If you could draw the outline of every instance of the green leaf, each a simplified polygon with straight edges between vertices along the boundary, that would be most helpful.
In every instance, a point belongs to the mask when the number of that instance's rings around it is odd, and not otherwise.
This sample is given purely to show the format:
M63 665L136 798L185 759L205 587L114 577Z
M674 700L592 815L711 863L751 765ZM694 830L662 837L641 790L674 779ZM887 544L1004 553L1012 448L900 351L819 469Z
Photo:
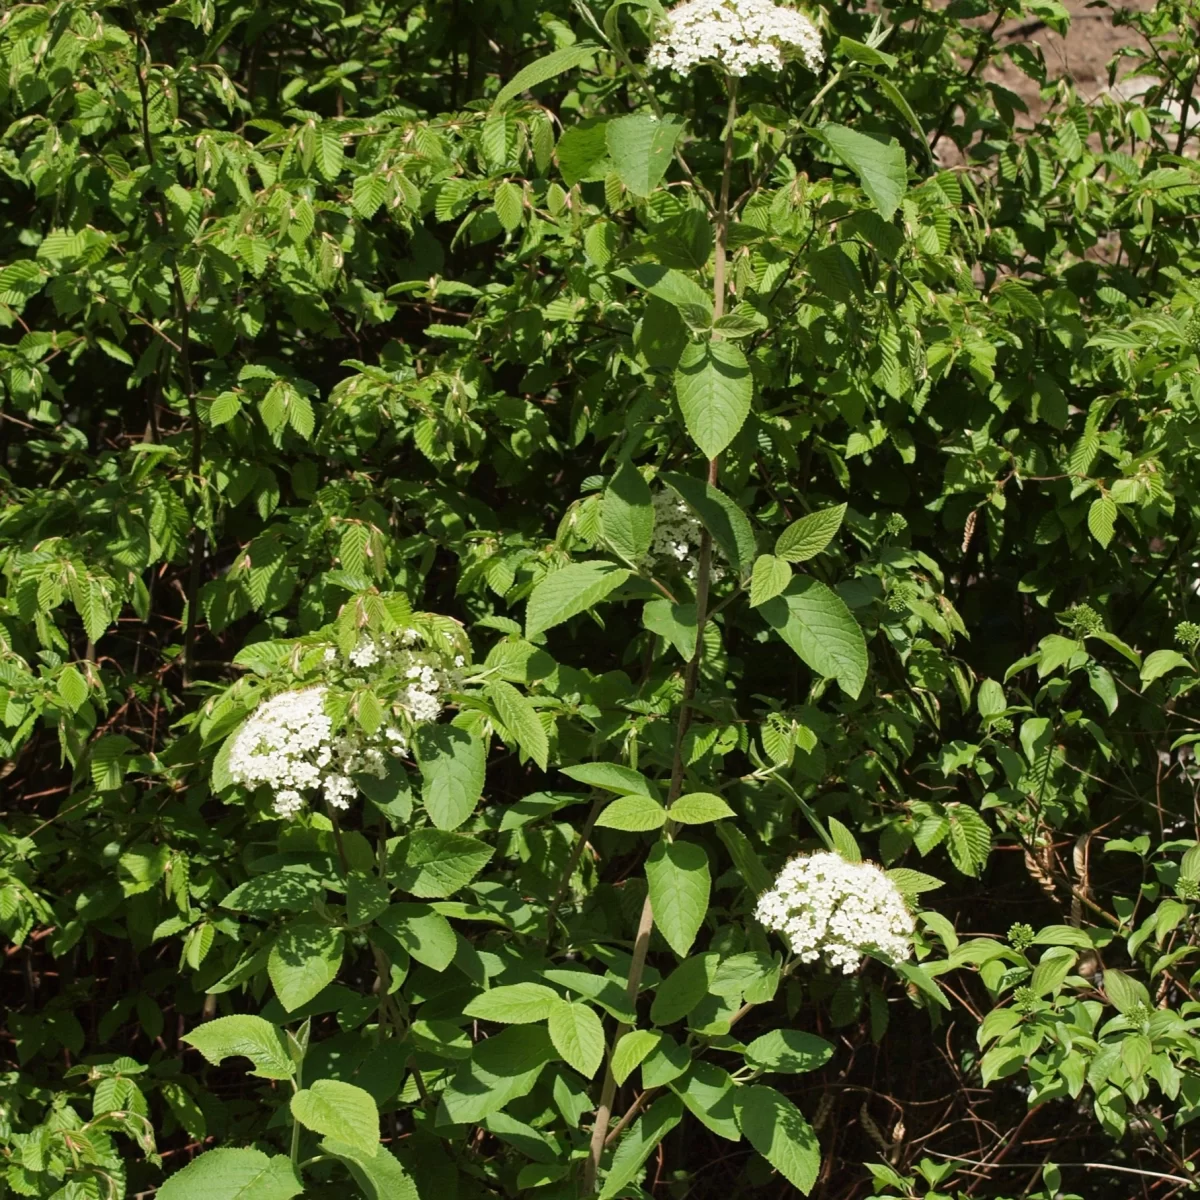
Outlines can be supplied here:
M532 1091L545 1064L557 1056L545 1027L536 1024L510 1026L475 1046L470 1060L462 1064L441 1096L439 1119L447 1119L456 1124L475 1124L491 1113L499 1111L514 1099L527 1095Z
M659 119L651 114L638 113L608 121L606 129L606 142L610 156L623 184L634 195L640 198L648 197L660 183L671 160L676 143L683 130L683 124Z
M330 124L323 124L317 128L314 149L314 162L320 175L328 182L334 181L340 175L344 162L344 150L340 136Z
M501 108L522 92L548 81L565 72L588 62L593 58L598 48L595 43L581 41L558 49L534 61L518 72L500 91L492 102L493 110Z
M271 1156L254 1149L219 1148L205 1152L164 1182L156 1194L157 1200L289 1200L302 1194L304 1189L290 1160L285 1155Z
M662 266L656 263L644 263L621 268L613 273L615 277L632 284L684 313L707 313L711 320L712 296L689 276L680 271Z
M678 1097L670 1096L658 1100L627 1130L618 1144L610 1168L600 1191L599 1200L612 1200L636 1177L643 1164L670 1131L678 1124L682 1117L683 1107Z
M246 1057L254 1063L254 1069L250 1073L264 1078L281 1080L291 1078L295 1070L282 1035L277 1027L260 1016L238 1014L216 1018L183 1035L181 1040L193 1046L211 1064L218 1066L228 1057Z
M756 554L755 538L749 521L740 507L717 487L689 476L664 472L660 477L696 514L739 575L743 576L750 570Z
M625 795L615 800L606 806L594 822L597 827L633 832L646 831L661 828L667 820L667 810L658 800L639 795Z
M861 851L853 835L845 825L834 817L829 817L827 821L831 838L838 854L848 862L856 863L861 862Z
M719 955L711 952L687 958L660 984L655 994L650 1013L651 1019L656 1025L670 1025L686 1017L706 995L718 969Z
M561 772L569 778L592 787L622 795L640 795L655 800L660 800L658 787L637 771L619 764L599 762L589 762L560 768Z
M526 697L508 682L496 681L488 685L485 692L509 732L521 748L543 771L547 769L549 746L547 735L533 706Z
M711 883L708 857L705 850L697 844L677 841L670 843L660 842L653 847L645 866L654 923L670 946L681 958L687 955L704 920L708 907Z
M84 678L74 666L68 665L60 672L56 685L56 692L72 712L77 712L87 700L89 695L89 687Z
M675 604L665 598L655 598L646 603L643 610L643 623L646 629L662 637L672 645L686 661L690 661L695 652L698 633L697 622L697 609L695 603Z
M568 1064L589 1080L594 1077L603 1059L605 1047L603 1027L599 1017L589 1006L581 1002L573 1002L559 999L551 1009L548 1022L548 1031L555 1048Z
M438 972L445 970L454 958L458 946L453 930L446 918L428 905L408 904L396 904L388 907L376 920L377 925L391 935L419 962Z
M889 879L903 895L915 895L942 887L944 883L932 876L909 868L894 868L885 872Z
M1102 548L1107 548L1113 538L1118 510L1116 503L1109 496L1101 496L1092 502L1088 510L1087 523L1089 531Z
M524 212L524 190L510 181L506 181L497 188L493 200L493 207L500 222L506 231L511 233L521 226Z
M733 1079L728 1072L712 1063L697 1061L691 1063L687 1072L682 1078L670 1081L669 1086L680 1098L692 1114L706 1127L719 1136L736 1143L741 1141L741 1132L737 1122L734 1102L736 1089Z
M234 911L274 915L282 911L306 912L312 910L314 898L323 890L316 880L287 871L277 870L254 877L237 887L221 900L221 907Z
M290 1103L291 1114L306 1128L373 1156L379 1148L380 1124L378 1108L371 1094L359 1087L335 1079L321 1079L292 1095Z
M745 355L735 344L727 341L714 341L686 346L675 374L676 395L688 432L707 458L716 458L733 440L749 415L753 393L753 382Z
M545 576L534 588L529 598L526 615L526 637L531 638L589 609L607 597L629 578L629 570L604 561L595 560L569 564Z
M368 924L388 907L390 900L389 888L377 877L360 872L352 872L347 880L346 901L346 923L351 926L360 926Z
M285 925L275 939L268 958L268 973L279 1001L289 1013L312 999L335 978L340 967L344 948L344 937L341 931L312 919L298 918Z
M1073 970L1077 955L1069 951L1064 954L1051 953L1034 967L1029 985L1035 996L1042 996L1058 992L1067 976Z
M526 1024L547 1020L554 1005L560 1001L559 995L551 988L531 982L523 982L518 984L496 986L474 998L463 1010L464 1016L504 1024Z
M841 527L847 506L843 504L813 512L789 525L776 540L775 555L790 563L799 563L807 561L826 549Z
M415 740L415 748L423 780L422 797L426 811L436 828L446 831L454 830L470 817L482 792L486 766L486 748L482 740L462 729L449 725L424 725L419 728Z
M1154 651L1147 656L1141 668L1140 677L1143 691L1155 680L1175 669L1183 668L1195 674L1195 670L1184 655L1174 650L1163 649Z
M765 620L815 673L826 678L834 678L850 697L858 698L866 679L868 661L865 641L861 628L842 599L825 585L810 577L796 578L782 595L763 604L759 610Z
M474 879L494 854L494 848L469 835L422 828L399 841L389 855L389 870L397 887L417 897L430 899L447 897L464 887Z
M613 1073L618 1085L623 1085L633 1071L658 1045L664 1035L658 1030L630 1030L618 1041L614 1049L611 1062Z
M696 792L680 796L670 808L670 818L677 823L690 825L704 824L735 815L734 811L721 796L713 793Z
M1152 1006L1147 988L1139 981L1132 978L1124 972L1117 969L1105 968L1103 978L1104 993L1121 1014L1127 1015L1140 1005L1148 1010L1152 1010Z
M793 573L788 563L783 559L773 555L760 555L755 561L751 580L750 595L750 607L757 607L782 593L791 581Z
M818 1069L832 1058L834 1048L830 1043L813 1034L791 1029L775 1029L757 1038L748 1045L744 1052L747 1061L750 1065L772 1071L786 1073L802 1073Z
M365 1200L420 1200L415 1183L402 1165L389 1150L381 1146L372 1154L366 1154L357 1147L325 1137L320 1144L321 1151L341 1161L347 1168Z
M645 556L651 544L654 525L654 512L650 488L638 470L630 462L623 462L607 485L601 503L601 526L605 540L613 551L633 567Z
M806 1196L810 1192L816 1180L820 1165L820 1151L816 1136L798 1109L775 1089L760 1085L748 1085L737 1090L735 1104L742 1132L751 1145L795 1187Z
M844 164L858 176L863 189L885 221L891 220L907 190L907 169L903 150L893 138L881 142L870 136L837 124L825 123L816 131Z
M974 809L962 804L954 804L946 809L949 822L947 849L953 864L966 875L977 876L985 865L991 850L991 831L986 822Z

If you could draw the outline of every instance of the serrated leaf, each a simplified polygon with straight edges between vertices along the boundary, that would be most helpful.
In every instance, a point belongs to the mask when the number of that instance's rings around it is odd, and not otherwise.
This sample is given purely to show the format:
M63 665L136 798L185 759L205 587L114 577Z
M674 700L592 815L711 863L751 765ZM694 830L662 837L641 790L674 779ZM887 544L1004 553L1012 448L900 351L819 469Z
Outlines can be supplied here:
M357 1147L325 1137L320 1144L321 1151L339 1160L347 1167L364 1200L420 1200L416 1184L397 1158L386 1147L377 1147L374 1153L368 1155Z
M813 1034L791 1029L776 1029L760 1036L747 1045L744 1052L747 1063L753 1066L783 1073L802 1073L818 1069L832 1058L834 1048L829 1042Z
M1088 510L1087 521L1089 532L1103 548L1107 548L1113 538L1118 510L1114 501L1109 496L1102 496L1093 501Z
M659 801L640 795L625 795L608 804L596 819L595 826L633 832L646 831L661 828L667 820L667 810Z
M738 1121L744 1135L751 1145L797 1189L807 1196L814 1185L820 1165L820 1151L816 1136L798 1108L774 1089L760 1085L750 1085L738 1089L735 1098Z
M601 526L605 540L615 553L633 566L650 550L655 518L650 488L638 470L630 462L623 462L607 485L601 503Z
M196 1048L213 1066L219 1066L228 1057L246 1057L255 1065L250 1074L264 1078L281 1080L291 1078L296 1070L279 1029L260 1016L238 1014L216 1018L183 1035L180 1039Z
M944 883L932 876L909 868L894 868L886 872L887 877L903 895L915 895L942 887Z
M629 1030L617 1043L613 1052L611 1066L618 1085L622 1085L633 1071L659 1044L663 1037L662 1031L640 1030Z
M296 919L285 925L275 939L268 958L268 973L279 1001L289 1013L312 999L335 978L340 967L344 949L344 936L341 931L310 919Z
M493 198L493 207L497 217L505 230L511 233L521 226L524 213L524 190L510 181L505 181L497 189Z
M490 1021L501 1024L522 1024L533 1023L547 1019L554 1005L561 1000L557 992L546 986L530 982L496 986L476 997L463 1009L464 1015L476 1019Z
M760 555L755 561L751 580L750 597L750 607L756 607L781 594L792 580L792 571L788 563L783 559L774 555Z
M669 120L661 120L651 114L638 113L608 121L606 128L606 142L610 157L623 184L633 195L642 198L648 197L660 183L671 160L676 142L683 130L683 125Z
M663 473L660 477L695 513L740 576L750 571L757 551L752 527L744 512L734 501L717 487L692 477L675 473Z
M681 657L688 661L694 656L698 634L696 605L692 603L676 604L662 597L647 601L643 609L643 623L646 629L662 637L675 647Z
M566 71L590 61L598 47L593 43L582 41L556 50L536 60L522 69L500 90L492 104L493 109L501 108L522 92L552 79Z
M396 886L414 896L433 899L448 897L472 881L492 857L494 849L476 838L463 834L423 828L412 833L398 843L389 856L389 873Z
M506 728L521 748L543 771L547 769L549 744L546 732L533 706L525 696L508 682L498 681L487 685L485 694L495 707Z
M486 748L481 739L457 727L448 725L424 725L418 729L415 747L423 781L422 800L432 822L440 830L453 831L470 817L482 792L486 768Z
M753 383L748 363L743 352L730 341L691 343L685 348L675 373L676 396L688 431L706 457L715 458L733 441L749 414L753 395Z
M321 1079L291 1096L290 1109L294 1117L307 1128L356 1149L373 1155L379 1148L380 1131L378 1107L370 1093L354 1085L334 1079Z
M595 788L613 792L619 795L641 795L656 801L660 799L658 787L639 772L619 764L598 762L590 762L560 768L561 773L571 779Z
M758 610L765 620L815 673L826 678L834 678L850 697L857 698L865 682L868 662L865 639L861 629L842 599L825 585L810 577L795 578L783 594L763 604Z
M655 845L647 859L645 868L654 923L672 949L681 957L687 956L707 913L711 886L711 879L707 852L697 844L678 841L668 843L660 841Z
M736 815L734 811L722 797L713 793L696 792L682 795L671 805L670 818L677 823L691 825L708 823Z
M850 830L840 821L833 817L829 817L827 822L834 848L840 856L849 862L856 863L861 862L861 852L856 840Z
M271 1156L253 1149L218 1148L202 1154L162 1184L156 1194L158 1200L289 1200L302 1194L304 1189L290 1160L284 1155Z
M596 560L569 564L547 575L534 587L528 602L526 614L526 637L531 638L593 607L622 585L629 578L630 572L611 563Z
M587 1004L558 999L551 1009L548 1022L548 1031L555 1048L568 1064L589 1080L594 1077L603 1059L605 1046L605 1040L602 1023L596 1013Z
M818 133L843 163L857 175L863 189L885 221L891 220L907 190L907 169L903 150L893 138L883 141L834 123L825 123L818 128Z
M56 690L59 696L72 712L77 712L87 700L89 695L89 686L78 670L73 665L68 665L60 672L56 685Z
M453 960L457 949L457 942L453 929L444 915L423 904L396 904L390 906L376 918L376 924L396 939L414 959L437 972L444 971Z
M683 1107L679 1099L672 1095L655 1101L629 1128L618 1143L611 1165L600 1192L599 1200L612 1200L636 1177L643 1164L663 1139L682 1119Z
M789 525L777 539L774 555L790 563L799 563L807 561L823 551L835 537L842 524L847 506L843 504L813 512Z

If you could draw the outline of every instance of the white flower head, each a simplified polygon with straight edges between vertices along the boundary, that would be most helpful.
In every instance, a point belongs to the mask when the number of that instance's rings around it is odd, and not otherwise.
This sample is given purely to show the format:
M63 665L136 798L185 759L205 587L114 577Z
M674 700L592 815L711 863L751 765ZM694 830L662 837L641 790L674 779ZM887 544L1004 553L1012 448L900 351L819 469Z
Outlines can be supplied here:
M866 950L877 950L900 962L910 957L914 922L899 891L880 868L870 863L851 863L831 851L795 857L784 866L773 887L759 898L754 914L765 927L783 934L798 957L807 964L819 960L848 974L855 970Z
M652 540L648 555L653 565L682 565L686 575L694 580L697 571L703 526L686 503L664 488L653 495L654 527ZM724 573L723 567L716 560L720 550L714 544L710 578L721 579Z
M703 62L718 62L733 76L743 76L756 66L779 72L784 68L785 56L797 55L810 71L817 72L825 59L820 34L811 20L796 10L768 0L686 0L669 11L664 27L650 49L647 60L648 66L688 74Z

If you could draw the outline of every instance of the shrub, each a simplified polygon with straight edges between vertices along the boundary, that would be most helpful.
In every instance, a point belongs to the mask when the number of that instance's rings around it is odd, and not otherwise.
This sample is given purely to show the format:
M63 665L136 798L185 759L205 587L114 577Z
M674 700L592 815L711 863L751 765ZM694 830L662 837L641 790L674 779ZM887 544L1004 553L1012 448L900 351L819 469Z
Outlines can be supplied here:
M53 1L12 6L0 19L0 303L4 512L0 516L0 746L7 759L0 865L6 1018L0 1193L51 1198L415 1197L717 1195L1062 1196L1189 1188L1198 1106L1195 903L1200 900L1195 711L1200 626L1194 623L1199 320L1194 0L1110 17L1140 35L1125 55L1150 91L1087 101L1007 19L1067 26L1058 2L827 6L805 15L739 0L666 16L654 0L416 4ZM1029 78L1033 112L990 68L1001 60Z

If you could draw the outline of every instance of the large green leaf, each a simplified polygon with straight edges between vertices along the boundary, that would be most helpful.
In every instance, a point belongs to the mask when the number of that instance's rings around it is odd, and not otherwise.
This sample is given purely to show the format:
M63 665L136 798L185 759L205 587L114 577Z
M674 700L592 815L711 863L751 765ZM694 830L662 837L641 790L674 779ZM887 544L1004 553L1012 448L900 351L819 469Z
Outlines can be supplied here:
M211 1063L218 1066L228 1057L246 1057L255 1064L251 1074L270 1079L288 1079L295 1073L295 1067L279 1029L261 1017L247 1014L237 1014L213 1019L184 1034L181 1039L194 1047Z
M796 1106L774 1089L759 1084L739 1088L735 1099L738 1121L744 1135L751 1145L794 1186L806 1195L812 1190L820 1167L820 1151L816 1136Z
M684 126L669 119L661 120L651 114L638 113L608 121L606 138L609 154L624 186L636 196L643 198L649 196L659 184L671 160L675 145Z
M585 1003L559 1000L551 1007L548 1023L548 1032L555 1047L569 1065L589 1079L595 1076L603 1059L605 1044L603 1026L597 1014Z
M414 959L439 972L447 968L455 955L457 944L453 930L445 916L433 910L429 905L409 904L396 904L390 906L376 918L376 924L397 939Z
M533 982L522 982L514 984L495 986L476 997L464 1007L463 1014L474 1019L490 1021L502 1024L528 1024L546 1020L560 998L553 989Z
M708 856L703 847L693 843L677 841L669 843L660 840L654 847L647 860L645 868L654 923L673 950L681 957L686 956L704 920L708 907L711 884Z
M895 140L890 138L884 141L834 123L824 123L818 130L824 141L835 153L859 178L862 188L885 220L890 221L907 190L907 168L903 150Z
M860 627L843 600L827 586L810 577L796 578L781 595L762 604L758 610L766 621L816 674L837 680L842 689L853 698L859 696L866 679L868 662L865 639Z
M675 373L676 396L688 431L707 458L715 458L733 441L749 414L753 392L753 381L745 354L733 343L726 340L687 345Z
M619 1142L601 1190L599 1200L610 1200L621 1192L636 1176L642 1165L663 1139L682 1119L683 1106L676 1096L668 1096L656 1101L625 1133Z
M501 108L523 92L587 62L594 56L598 48L595 43L581 41L555 50L529 64L521 70L502 88L493 101L493 108Z
M321 1151L341 1161L348 1169L355 1183L363 1194L364 1200L420 1200L415 1183L403 1166L387 1148L379 1146L373 1154L368 1154L356 1146L325 1137L320 1144Z
M487 695L508 732L521 748L542 770L546 770L549 751L549 741L536 710L526 697L508 682L500 680L489 684L486 690Z
M288 1012L294 1011L312 999L335 978L340 967L344 948L344 936L341 931L314 919L298 918L285 925L275 939L268 960L268 973L279 1001Z
M481 739L460 728L448 725L426 725L419 729L415 744L423 781L422 798L430 819L440 830L454 830L469 818L482 792L485 777L486 749Z
M654 524L654 512L650 488L638 470L630 462L623 462L608 484L601 502L601 526L605 540L615 553L632 566L636 565L649 549L652 540Z
M290 1160L285 1155L271 1156L254 1149L219 1148L207 1151L165 1181L156 1193L157 1200L289 1200L302 1194L304 1189Z
M531 638L594 606L629 579L630 571L607 562L594 560L569 564L545 576L534 588L528 601L526 617L526 637Z
M434 899L448 897L472 881L494 854L494 848L471 836L434 829L421 829L398 841L389 854L389 868L396 886L417 897Z
M289 1103L292 1114L304 1127L372 1156L379 1148L380 1128L378 1107L373 1097L360 1087L335 1079L321 1079L293 1094Z
M663 473L661 478L695 513L738 574L743 577L751 570L756 552L755 538L749 521L742 509L719 488L693 477L676 473Z

